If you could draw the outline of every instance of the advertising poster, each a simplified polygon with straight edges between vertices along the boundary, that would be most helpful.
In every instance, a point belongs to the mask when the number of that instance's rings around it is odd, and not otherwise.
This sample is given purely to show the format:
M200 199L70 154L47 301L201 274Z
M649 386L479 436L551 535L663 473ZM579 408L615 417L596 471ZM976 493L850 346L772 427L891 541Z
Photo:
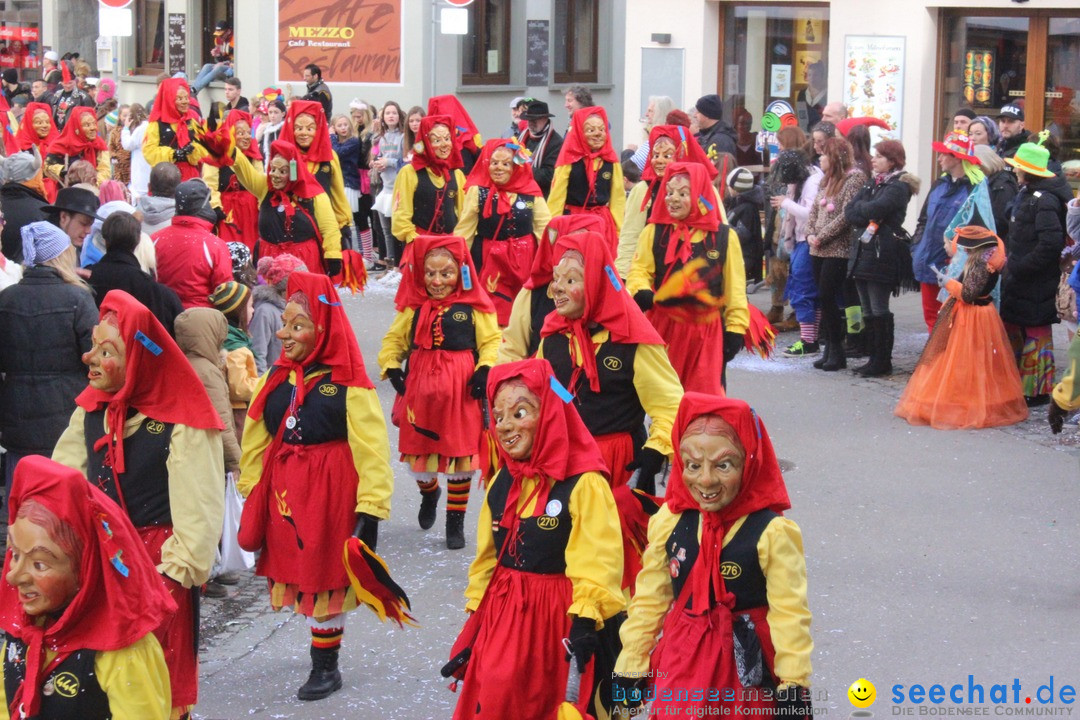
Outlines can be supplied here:
M905 46L905 37L875 36L850 36L845 37L845 55L844 100L852 117L875 117L885 121L892 130L883 134L896 138L901 136ZM872 134L876 143L878 128L873 128Z
M980 107L986 107L991 105L994 70L994 52L988 49L981 49L973 48L966 51L963 74L964 80L963 96L966 102L970 105Z
M330 83L397 84L402 83L402 0L277 0L279 57L277 74L279 82L301 82L303 68L312 62L321 68L323 80Z
M791 66L777 64L771 66L770 87L770 97L788 97L791 93Z
M38 26L30 26L22 27L5 25L0 27L0 68L38 68L38 55L37 48L40 38Z

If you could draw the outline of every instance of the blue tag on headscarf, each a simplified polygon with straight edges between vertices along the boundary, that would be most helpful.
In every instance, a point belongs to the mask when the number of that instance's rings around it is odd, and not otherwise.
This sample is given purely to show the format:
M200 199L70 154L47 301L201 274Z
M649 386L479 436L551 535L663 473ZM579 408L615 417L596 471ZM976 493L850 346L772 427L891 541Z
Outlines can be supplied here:
M136 331L135 335L135 339L147 348L153 355L158 356L163 352L162 348L141 331Z
M463 264L461 268L462 282L463 289L467 291L471 290L473 287L470 268L468 265Z
M340 302L330 302L325 294L318 295L318 300L322 303L333 307L337 307L342 306Z
M613 268L609 265L605 265L604 269L610 282L616 291L621 291L622 289L621 281Z
M553 375L549 377L549 384L551 389L564 403L568 404L573 401L573 396Z

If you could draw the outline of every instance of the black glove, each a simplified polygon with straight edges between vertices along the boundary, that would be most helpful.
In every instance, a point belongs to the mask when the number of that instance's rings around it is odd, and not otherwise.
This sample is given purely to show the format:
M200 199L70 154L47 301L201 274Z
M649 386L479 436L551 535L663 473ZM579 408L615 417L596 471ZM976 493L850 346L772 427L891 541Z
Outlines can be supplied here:
M643 686L645 685L645 678L617 674L613 674L611 679L612 695L612 706L632 710L641 706L644 702Z
M776 716L785 718L812 717L812 707L811 694L808 688L795 685L776 691Z
M667 458L664 454L652 448L645 447L641 452L638 458L625 467L627 471L633 471L640 468L639 487L643 484L655 487L653 479L661 470Z
M469 382L471 390L471 394L473 398L480 399L484 397L486 392L488 375L490 370L489 366L480 366L474 372Z
M181 162L186 161L188 157L194 150L194 144L191 142L174 150L174 162Z
M222 208L213 208L217 219L216 220L215 225L219 225L225 221L227 217L227 215Z
M333 277L342 273L342 259L327 258L323 260L327 277Z
M570 650L565 657L566 661L571 661L571 656L576 659L578 671L583 673L588 662L596 652L599 646L599 634L595 628L595 623L592 619L584 617L575 617L572 622L569 634Z
M406 385L404 372L399 368L391 368L386 371L387 377L398 394L404 396L406 389Z
M356 514L357 520L354 528L353 535L363 541L372 551L376 550L378 535L378 527L379 519L369 514L360 512Z
M725 364L731 362L744 346L744 335L739 333L725 331L723 334L723 355Z
M654 292L650 290L641 290L634 294L633 299L638 306L643 312L652 309L654 302Z
M1048 410L1047 416L1047 420L1050 426L1052 433L1056 435L1062 432L1065 419L1069 412L1059 407L1055 401L1051 400Z
M346 226L340 228L341 242L341 247L344 249L351 249L353 237L351 226Z

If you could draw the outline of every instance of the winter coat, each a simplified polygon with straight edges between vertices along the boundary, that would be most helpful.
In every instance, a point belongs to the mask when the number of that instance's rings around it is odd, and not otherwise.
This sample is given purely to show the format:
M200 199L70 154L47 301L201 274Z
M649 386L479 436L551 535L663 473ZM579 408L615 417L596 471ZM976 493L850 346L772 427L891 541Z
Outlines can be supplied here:
M811 208L806 230L806 236L815 236L819 242L818 247L810 246L810 256L826 258L848 258L850 252L851 234L851 227L844 215L845 208L859 192L867 181L866 175L859 170L853 169L849 171L835 197L826 197L827 181L823 178L816 198Z
M30 223L46 219L40 208L50 203L44 197L20 182L9 182L0 187L0 206L3 212L5 223L0 236L3 256L20 263L23 257L21 233L21 228Z
M21 282L0 292L0 371L4 377L0 390L0 444L17 453L50 455L75 409L75 397L88 385L82 354L90 350L92 329L98 323L98 312L90 292L78 286L66 283L55 269L45 266L27 268Z
M996 150L998 155L1003 158L1013 158L1016 154L1020 145L1029 141L1029 133L1022 131L1020 133L1010 138L1006 138L1002 137L997 146ZM1013 172L1012 166L1008 166L1006 171Z
M547 129L538 136L534 137L528 129L524 130L519 139L533 155L533 176L546 200L550 192L551 185L553 181L556 164L564 139L549 122ZM536 152L545 134L548 135L542 151L542 155L538 156Z
M986 178L987 182L997 235L1003 239L1008 235L1010 213L1012 204L1019 191L1019 187L1015 175L1007 170L1002 170Z
M1058 322L1055 299L1060 278L1059 257L1065 243L1066 206L1073 197L1071 188L1061 175L1043 179L1029 174L1013 205L1009 235L1006 240L1007 260L1001 283L1001 317L1004 322L1026 327L1046 326Z
M737 151L736 141L737 135L733 127L722 120L718 120L714 125L707 129L702 130L695 136L702 148L710 155L727 152L734 156Z
M734 196L731 200L725 203L729 227L735 229L739 239L744 258L755 258L760 259L763 235L761 221L761 213L765 204L764 189L758 185L745 192Z
M176 292L185 308L211 306L208 297L219 284L233 280L231 255L225 242L211 232L213 225L208 221L190 215L176 215L169 226L162 229L152 235L156 251L158 280Z
M845 216L853 229L851 276L856 279L884 284L898 289L903 279L910 277L911 256L903 226L908 204L911 198L918 193L920 182L917 177L907 172L902 171L891 175L881 183L874 183L865 187L845 209ZM878 224L878 228L868 243L862 243L858 239L872 221Z
M248 331L251 337L257 372L260 376L279 358L281 351L281 340L275 335L282 326L281 318L286 304L285 298L275 287L268 285L259 285L252 289L253 303L253 313L248 326Z
M1080 201L1074 199L1067 204L1066 213L1066 224L1067 234L1076 242L1080 243Z
M796 242L806 242L806 227L812 206L820 188L820 184L824 176L819 167L809 166L809 177L804 181L798 198L793 197L797 186L793 184L787 185L787 194L781 204L781 208L785 213L781 228L780 237L787 245L788 254L792 251Z
M942 270L951 261L944 247L944 233L947 228L972 190L971 181L965 176L955 179L948 175L943 175L934 183L922 207L915 232L913 236L912 257L913 274L916 280L925 284L937 284L937 275L929 268L931 264Z
M115 289L124 290L148 308L170 334L174 334L174 319L184 310L180 300L172 289L156 281L143 271L136 257L130 252L119 250L110 250L92 268L89 282L94 291L94 297L98 306L109 291Z
M138 198L135 204L136 209L143 212L142 231L151 236L160 230L169 226L175 214L175 199L170 197L160 197L149 195L145 195Z
M336 133L331 133L331 141L333 150L337 153L343 178L344 186L356 190L360 190L360 172L359 167L361 148L361 143L358 137L349 137L342 142Z
M224 451L224 464L226 471L239 471L241 451L235 434L232 408L229 398L229 391L223 366L223 344L228 331L228 322L223 314L213 308L192 308L181 313L176 319L176 342L180 349L184 352L203 384L224 426L221 437Z

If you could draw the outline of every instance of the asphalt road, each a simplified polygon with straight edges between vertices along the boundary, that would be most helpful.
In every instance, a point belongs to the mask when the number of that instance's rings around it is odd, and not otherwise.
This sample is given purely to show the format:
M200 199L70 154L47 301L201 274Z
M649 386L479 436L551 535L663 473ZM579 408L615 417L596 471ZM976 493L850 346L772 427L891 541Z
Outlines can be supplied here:
M847 686L862 676L877 684L876 716L899 714L889 701L894 685L967 683L969 674L989 692L993 684L1021 683L1020 705L1053 675L1058 690L1062 684L1080 685L1078 619L1080 528L1077 494L1080 466L1076 426L1054 439L1045 426L1045 407L1027 422L1005 429L948 432L909 426L891 412L926 338L915 294L897 300L897 376L865 381L849 372L825 373L811 369L809 360L761 360L744 355L735 361L729 377L730 394L747 399L762 417L784 464L793 506L789 514L802 527L808 568L810 606L813 613L815 707L839 719L850 715ZM435 528L424 533L417 525L418 493L402 465L395 462L397 477L391 520L382 524L379 550L412 600L420 629L382 625L364 608L349 616L341 659L345 689L322 701L301 704L294 695L307 676L309 633L302 617L269 611L263 581L249 577L225 600L205 600L200 702L194 716L207 720L250 718L450 718L455 699L437 673L464 618L462 595L474 544L459 552L445 550L441 513ZM392 318L392 291L373 285L364 297L344 298L372 376L379 343ZM388 417L393 389L379 382L379 394ZM475 527L479 491L475 491L465 527ZM1064 361L1064 329L1057 328L1058 359ZM760 305L769 302L764 291L750 298ZM396 453L396 432L391 432L392 452Z

